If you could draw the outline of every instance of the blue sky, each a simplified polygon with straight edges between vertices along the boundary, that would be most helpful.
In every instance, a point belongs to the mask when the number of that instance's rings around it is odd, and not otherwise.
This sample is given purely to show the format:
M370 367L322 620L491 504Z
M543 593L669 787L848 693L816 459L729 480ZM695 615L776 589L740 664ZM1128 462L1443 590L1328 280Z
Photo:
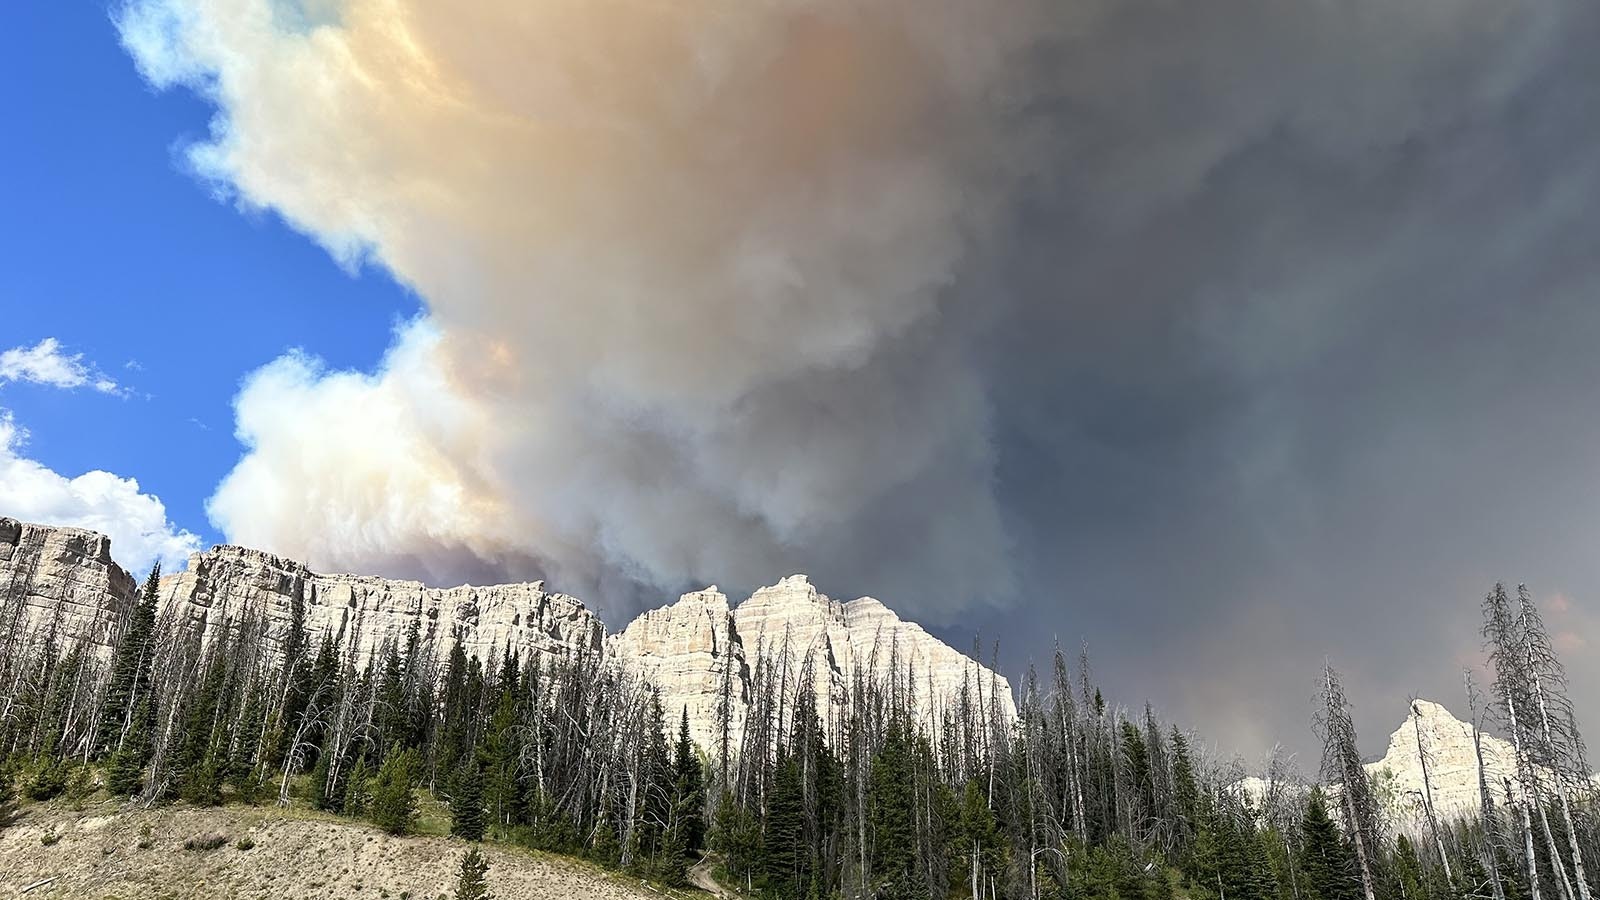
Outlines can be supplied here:
M243 374L298 346L338 367L371 368L388 344L393 323L416 314L419 302L378 268L353 275L270 212L242 211L234 202L218 199L189 169L180 148L206 135L215 109L188 91L156 91L146 83L121 45L108 9L97 2L21 3L7 11L8 26L0 31L0 103L9 136L0 145L0 350L56 337L68 352L80 353L130 390L126 397L22 383L0 385L0 401L31 434L25 454L66 476L97 468L133 478L164 501L174 523L213 542L222 538L207 521L203 503L239 455L230 403Z

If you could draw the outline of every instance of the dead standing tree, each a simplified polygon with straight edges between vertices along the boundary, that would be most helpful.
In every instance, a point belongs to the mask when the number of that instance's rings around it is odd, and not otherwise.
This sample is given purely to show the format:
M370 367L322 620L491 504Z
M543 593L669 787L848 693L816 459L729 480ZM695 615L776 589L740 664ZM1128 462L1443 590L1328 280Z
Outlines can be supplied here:
M1521 798L1507 798L1519 806L1525 861L1532 900L1540 900L1539 873L1535 848L1533 814L1537 813L1547 847L1550 864L1564 900L1573 900L1573 889L1549 825L1544 800L1546 772L1541 770L1531 712L1534 705L1533 679L1528 665L1520 614L1514 615L1503 584L1497 583L1483 602L1484 620L1483 633L1490 650L1489 660L1494 673L1493 688L1499 709L1512 741Z
M1483 831L1483 842L1482 855L1489 877L1493 900L1505 900L1506 896L1499 865L1499 851L1501 847L1500 822L1496 812L1485 768L1482 738L1482 723L1479 712L1479 697L1470 668L1463 670L1464 689L1468 698L1471 733L1475 754L1480 801L1480 814Z
M1533 743L1537 749L1538 764L1550 772L1553 787L1562 815L1572 860L1574 881L1579 900L1592 900L1571 806L1571 796L1574 786L1588 782L1587 762L1567 691L1565 672L1526 585L1518 584L1518 628L1522 643L1522 661L1532 693L1537 726L1533 731Z
M1376 862L1382 846L1377 805L1357 748L1357 735L1337 672L1325 663L1322 689L1323 708L1316 721L1324 739L1322 767L1324 779L1341 784L1340 802L1346 829L1354 847L1365 900L1376 900Z
M1442 865L1447 883L1455 883L1449 855L1446 849L1437 815L1433 796L1431 770L1432 766L1432 753L1425 740L1421 725L1422 715L1417 696L1412 696L1409 705L1423 783L1422 799L1424 812L1432 839Z

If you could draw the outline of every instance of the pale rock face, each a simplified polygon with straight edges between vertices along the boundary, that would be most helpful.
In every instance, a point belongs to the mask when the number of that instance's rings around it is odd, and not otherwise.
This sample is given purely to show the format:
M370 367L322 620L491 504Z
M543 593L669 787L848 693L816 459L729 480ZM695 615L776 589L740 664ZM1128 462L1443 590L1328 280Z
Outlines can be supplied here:
M606 639L606 654L629 672L657 687L669 727L677 729L683 711L687 710L691 739L707 750L720 747L720 725L716 716L725 680L730 692L728 728L731 736L741 734L749 700L749 672L743 646L730 628L730 607L727 597L714 587L684 595L675 603L643 613L621 632Z
M1425 699L1413 700L1406 718L1391 735L1384 757L1364 765L1388 826L1421 839L1429 839L1425 805L1422 752L1427 756L1427 773L1435 814L1440 822L1478 818L1481 808L1476 753L1473 741L1474 726L1458 719L1442 705ZM1484 761L1484 771L1495 805L1504 807L1508 781L1514 797L1522 797L1514 750L1510 742L1479 729ZM1251 775L1231 785L1242 796L1259 805L1272 787L1265 779ZM1310 791L1310 785L1278 785L1278 789L1296 793ZM1323 786L1332 803L1338 803L1339 784Z
M81 638L102 652L110 646L120 611L127 609L138 591L135 581L110 557L110 539L90 530L35 525L0 516L0 633L8 635L41 633L54 629L62 645Z
M1407 718L1393 733L1383 759L1365 765L1380 799L1398 826L1425 827L1423 762L1419 749L1427 755L1427 773L1436 814L1443 822L1462 817L1477 818L1480 805L1477 759L1473 742L1473 726L1454 717L1443 705L1421 699L1413 701ZM1505 804L1505 780L1509 779L1518 794L1515 755L1510 742L1480 731L1486 777L1495 803Z
M725 666L734 665L730 739L736 745L761 668L791 702L799 693L808 665L820 717L826 732L837 737L845 726L849 694L857 675L882 684L894 675L905 689L907 679L923 721L933 725L966 687L974 702L992 700L1007 721L1017 714L1008 682L932 636L916 624L904 621L877 600L868 597L842 603L818 592L805 575L794 575L761 589L730 610L726 597L714 588L685 595L675 604L646 613L608 643L608 652L624 667L657 686L670 720L687 707L691 734L704 748L716 748L720 739L716 718ZM732 643L724 638L731 619Z
M161 609L188 620L207 637L224 622L237 622L258 616L266 618L268 642L281 641L288 632L295 602L302 604L305 630L314 644L325 635L340 638L342 651L354 650L358 660L369 660L391 640L402 645L413 622L418 623L419 639L442 659L458 640L466 654L487 660L513 650L525 661L548 654L560 655L578 648L599 652L604 629L597 617L572 596L545 593L540 582L488 586L428 587L418 582L355 575L313 573L300 563L255 550L225 545L191 556L187 571L162 580Z
M541 582L437 589L415 582L346 574L318 574L297 562L252 549L223 545L191 556L186 570L161 579L158 613L185 623L210 642L226 627L260 622L268 646L280 651L298 606L311 644L331 635L364 666L392 642L402 645L414 623L424 646L442 660L454 644L485 661L515 650L524 662L578 652L596 653L657 688L672 729L686 709L692 738L709 752L721 744L717 708L728 685L730 746L737 748L759 674L765 670L791 703L809 666L823 728L836 737L843 730L856 677L910 691L926 723L934 726L963 690L1010 721L1017 714L1008 682L869 597L841 603L819 593L804 575L790 576L734 606L714 586L642 615L608 639L601 621L577 599L544 590ZM102 650L111 646L114 627L137 593L134 580L111 561L108 537L87 531L31 525L0 517L0 609L11 632L55 626L62 646L83 638Z

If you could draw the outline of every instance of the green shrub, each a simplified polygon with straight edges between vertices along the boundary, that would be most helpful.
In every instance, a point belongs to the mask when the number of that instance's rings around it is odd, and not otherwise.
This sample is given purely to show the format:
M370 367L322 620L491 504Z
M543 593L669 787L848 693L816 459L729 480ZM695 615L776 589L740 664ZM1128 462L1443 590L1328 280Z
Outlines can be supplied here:
M65 761L49 757L26 783L25 790L28 797L36 801L47 801L59 795L66 789L72 765Z
M239 838L235 845L238 850L245 851L251 850L255 847L255 843L252 838L247 835Z

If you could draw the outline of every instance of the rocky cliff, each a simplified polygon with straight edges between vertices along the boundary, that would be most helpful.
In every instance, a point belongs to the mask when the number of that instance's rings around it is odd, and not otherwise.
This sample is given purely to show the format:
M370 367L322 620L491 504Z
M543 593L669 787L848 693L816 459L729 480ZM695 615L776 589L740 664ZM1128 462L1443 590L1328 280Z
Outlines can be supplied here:
M791 699L799 693L802 673L809 670L823 723L834 733L841 726L849 692L857 677L881 682L895 677L931 723L966 690L972 698L1012 718L1016 711L1008 682L869 597L841 603L818 592L804 575L790 576L735 605L714 586L643 614L608 639L602 622L576 598L546 591L541 582L445 588L361 575L315 573L300 563L252 549L224 545L192 556L186 569L161 580L160 610L208 637L226 624L262 620L269 645L283 642L297 611L309 636L334 635L361 659L370 659L390 641L403 641L414 622L424 643L442 657L458 641L467 654L487 659L515 649L524 659L582 649L604 653L615 665L656 685L672 724L686 708L694 738L707 748L717 745L717 706L727 685L731 737L741 734L756 680L764 672ZM0 517L0 608L9 627L36 629L54 625L63 644L84 638L101 649L110 645L115 624L137 590L133 579L111 561L109 539L93 532L26 524Z
M336 636L361 659L369 659L389 641L403 642L412 624L417 622L419 636L442 657L458 641L468 655L486 659L514 649L524 658L582 647L599 651L604 632L601 621L575 597L545 591L541 582L486 586L428 587L418 582L355 575L314 573L300 563L248 548L224 545L192 556L185 571L162 580L161 607L206 633L226 622L259 616L266 619L268 642L279 641L287 633L296 605L302 610L307 634Z
M1412 700L1406 717L1390 736L1384 756L1364 766L1390 826L1418 837L1427 835L1424 766L1426 760L1426 787L1430 789L1435 812L1441 822L1479 817L1480 797L1473 725L1457 718L1441 704L1423 699ZM1514 796L1521 796L1514 751L1509 741L1478 729L1484 760L1484 772L1495 804L1504 806L1508 782ZM1258 805L1275 788L1265 779L1251 775L1235 783L1234 789ZM1275 790L1293 795L1311 790L1309 784L1279 783ZM1324 787L1331 797L1338 797L1338 785Z
M87 530L35 525L0 516L0 635L13 636L54 632L62 644L81 639L100 647L108 647L114 638L113 629L136 590L135 580L111 559L109 537Z
M817 698L819 718L828 732L837 735L845 723L849 692L857 676L883 684L893 675L911 694L925 722L933 722L966 691L974 703L993 704L1004 718L1015 718L1013 695L1007 681L868 596L842 603L818 592L805 575L794 575L759 590L734 607L716 587L684 595L674 604L647 612L607 642L608 652L622 665L655 683L671 718L687 708L692 736L705 747L717 745L716 711L726 675L731 685L730 719L734 736L740 732L762 663L775 688L791 701L800 693L803 678L809 677Z
M1384 757L1365 766L1381 802L1398 824L1418 826L1425 824L1424 789L1424 763L1436 813L1442 820L1476 817L1480 806L1477 758L1473 740L1474 726L1458 719L1440 704L1419 698L1411 703L1407 717L1391 735ZM1507 780L1515 787L1517 781L1515 755L1509 742L1480 730L1486 777L1496 804L1504 804Z

